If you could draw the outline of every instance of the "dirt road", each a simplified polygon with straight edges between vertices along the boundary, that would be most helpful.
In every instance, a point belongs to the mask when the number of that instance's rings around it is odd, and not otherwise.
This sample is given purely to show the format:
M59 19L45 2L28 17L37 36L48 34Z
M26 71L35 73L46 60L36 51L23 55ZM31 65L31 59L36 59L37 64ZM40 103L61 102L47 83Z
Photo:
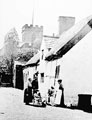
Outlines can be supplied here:
M0 120L92 120L92 113L87 113L80 110L74 110L63 108L59 108L48 106L46 108L36 107L28 105L25 105L23 102L23 91L17 89L11 88L0 88Z

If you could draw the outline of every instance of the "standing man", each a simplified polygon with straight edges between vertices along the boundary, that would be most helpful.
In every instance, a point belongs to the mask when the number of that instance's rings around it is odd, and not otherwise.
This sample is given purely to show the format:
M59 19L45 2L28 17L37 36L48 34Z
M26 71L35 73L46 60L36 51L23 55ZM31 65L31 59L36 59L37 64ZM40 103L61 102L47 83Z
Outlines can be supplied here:
M37 72L34 76L34 81L33 79L32 83L33 95L36 91L37 93L38 87L38 76Z

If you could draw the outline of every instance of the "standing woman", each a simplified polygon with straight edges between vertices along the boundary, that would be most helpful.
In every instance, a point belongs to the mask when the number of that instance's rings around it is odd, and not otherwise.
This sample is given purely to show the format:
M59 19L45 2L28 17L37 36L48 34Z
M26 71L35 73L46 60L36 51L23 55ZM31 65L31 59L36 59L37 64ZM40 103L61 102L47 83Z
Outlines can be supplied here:
M56 93L56 97L55 102L56 106L64 106L64 89L62 84L62 80L60 78L58 81L58 89Z
M32 94L32 82L31 78L29 78L27 83L27 87L24 91L24 103L29 104L29 102L32 102L33 95Z
M64 106L64 89L62 84L62 80L60 78L58 81L59 86L59 90L61 90L62 94L61 95L60 106Z

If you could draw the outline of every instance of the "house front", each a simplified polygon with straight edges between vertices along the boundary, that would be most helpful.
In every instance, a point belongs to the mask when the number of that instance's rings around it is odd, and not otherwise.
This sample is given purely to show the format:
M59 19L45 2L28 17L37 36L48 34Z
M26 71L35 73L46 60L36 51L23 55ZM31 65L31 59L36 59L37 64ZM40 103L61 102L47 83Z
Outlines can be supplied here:
M57 86L57 79L62 79L63 84L64 88L65 104L77 104L78 100L78 94L82 94L86 93L88 94L92 94L92 86L91 88L92 82L92 76L91 72L92 68L92 57L91 53L92 49L91 43L92 35L92 30L91 32L92 26L92 16L91 16L84 19L75 25L63 34L61 36L56 43L56 44L51 50L51 51L46 54L45 59L45 72L44 79L46 87L46 91L52 86ZM80 41L81 40L83 41Z

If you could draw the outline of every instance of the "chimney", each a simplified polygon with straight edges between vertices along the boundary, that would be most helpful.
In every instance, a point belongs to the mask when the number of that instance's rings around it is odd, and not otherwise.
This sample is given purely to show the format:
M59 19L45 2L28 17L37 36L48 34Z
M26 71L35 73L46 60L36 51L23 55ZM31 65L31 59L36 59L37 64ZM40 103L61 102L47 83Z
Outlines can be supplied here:
M64 32L71 28L75 23L75 17L61 16L59 16L59 36Z

